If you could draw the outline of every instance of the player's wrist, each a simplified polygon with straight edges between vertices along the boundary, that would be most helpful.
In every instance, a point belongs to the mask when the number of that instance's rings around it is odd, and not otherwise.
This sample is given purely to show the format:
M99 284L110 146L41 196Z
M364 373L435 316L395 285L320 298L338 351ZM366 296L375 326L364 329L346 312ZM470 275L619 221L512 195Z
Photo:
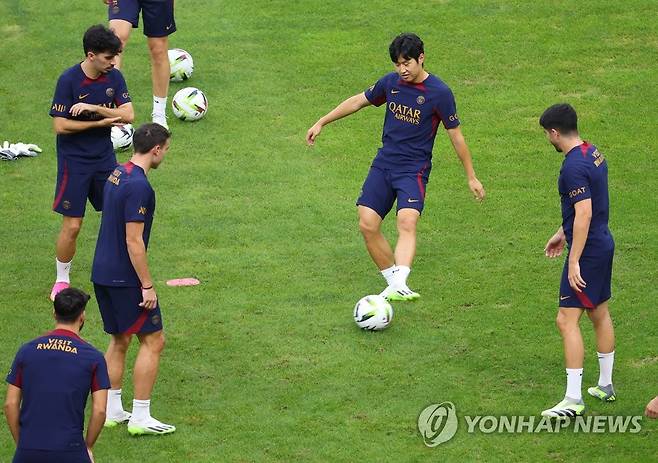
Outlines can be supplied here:
M153 285L152 283L147 285L142 285L141 289L144 290L149 290L153 289Z

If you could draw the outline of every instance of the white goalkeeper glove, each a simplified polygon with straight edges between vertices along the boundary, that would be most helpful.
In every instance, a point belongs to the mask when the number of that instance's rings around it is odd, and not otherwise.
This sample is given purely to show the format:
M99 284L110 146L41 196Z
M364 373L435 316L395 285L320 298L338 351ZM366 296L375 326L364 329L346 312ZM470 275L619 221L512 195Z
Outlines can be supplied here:
M1 146L0 144L0 160L15 160L20 156L33 157L37 155L43 151L38 145L34 144L27 144L20 142L12 144L5 140Z
M11 161L11 160L15 160L17 155L16 154L11 148L11 146L9 142L5 140L0 147L0 160Z
M43 150L35 144L26 144L21 142L15 143L17 144L10 145L10 149L18 155L16 156L22 156L33 157L38 155Z

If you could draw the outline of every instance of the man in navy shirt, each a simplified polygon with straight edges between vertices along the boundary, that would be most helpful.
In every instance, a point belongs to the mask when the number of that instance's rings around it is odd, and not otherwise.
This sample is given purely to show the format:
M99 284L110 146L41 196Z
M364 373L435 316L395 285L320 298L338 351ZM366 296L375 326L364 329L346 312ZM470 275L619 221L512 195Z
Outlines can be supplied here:
M146 36L151 60L151 75L153 91L152 121L168 128L166 117L166 106L170 77L170 64L168 54L168 36L177 31L174 16L174 0L102 0L108 6L109 26L120 38L122 47L124 50L133 28L137 28L139 24L139 15L141 10L144 27L143 31ZM117 68L121 67L122 59L119 55L117 62Z
M163 160L171 142L168 130L154 122L137 128L133 137L134 154L129 162L116 167L108 178L104 191L104 206L92 269L92 279L105 331L112 336L106 355L112 388L109 393L106 426L111 427L128 421L128 430L132 435L155 434L167 434L175 431L176 427L160 422L150 415L150 398L156 380L160 356L164 346L164 338L161 312L147 260L147 250L156 202L154 191L147 178L150 169L156 169ZM140 342L133 373L134 395L132 414L124 411L121 398L121 392L126 354L134 333Z
M387 288L380 294L390 300L415 300L421 296L406 285L416 250L416 226L424 205L426 187L432 165L432 149L439 124L443 123L454 148L464 167L470 189L478 200L483 200L485 192L474 171L470 153L461 131L454 98L448 86L437 77L424 71L424 44L415 34L401 34L394 39L389 48L390 57L395 66L395 71L384 76L370 88L345 100L333 110L321 118L307 131L307 144L312 145L324 126L370 105L386 105L381 147L373 162L357 202L360 228L370 255L387 282ZM381 223L397 199L397 225L399 236L394 252L381 231Z
M51 292L51 300L61 290L69 287L71 262L75 254L77 237L81 228L86 206L87 197L97 211L102 209L102 193L105 181L116 164L110 135L112 125L121 122L129 123L133 121L134 115L126 84L120 72L113 67L120 49L120 41L114 33L103 26L97 24L86 31L83 40L85 60L64 71L58 81L50 112L57 137L57 154L58 164L57 181L53 210L64 216L56 247L56 280Z
M608 185L608 165L603 155L596 147L581 139L577 127L577 114L569 104L557 104L547 109L540 118L540 122L550 143L565 156L562 165L558 181L558 188L561 199L562 225L548 241L545 247L546 257L553 258L560 256L567 244L568 252L563 269L558 302L559 309L556 322L563 339L567 378L565 398L553 407L542 412L542 416L561 417L582 415L585 409L581 391L584 355L584 344L578 323L585 311L593 324L596 335L600 374L597 386L588 388L588 393L599 400L611 402L616 399L612 383L612 372L614 360L614 330L608 308L608 301L611 296L611 279L614 250L614 241L608 226L609 208Z
M107 390L110 386L105 359L101 353L79 337L85 318L85 307L90 296L74 287L59 292L54 301L55 330L24 344L17 353L7 378L8 387L5 408L6 419L17 446L14 462L37 462L88 463L93 460L92 449L102 429L105 417ZM92 407L85 439L83 436L85 407L90 390L92 397Z

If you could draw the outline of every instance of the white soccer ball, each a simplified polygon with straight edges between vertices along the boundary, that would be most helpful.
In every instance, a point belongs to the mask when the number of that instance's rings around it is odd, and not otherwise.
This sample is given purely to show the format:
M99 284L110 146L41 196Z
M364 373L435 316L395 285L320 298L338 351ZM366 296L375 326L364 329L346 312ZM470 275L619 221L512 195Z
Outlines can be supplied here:
M174 96L172 100L172 109L174 114L180 119L184 121L195 121L201 119L207 111L208 107L208 102L204 93L199 89L192 87L187 87L178 91Z
M122 125L112 126L111 131L111 139L114 151L124 151L128 149L132 146L133 137L134 133L134 127L130 124L124 124Z
M187 80L191 77L194 68L192 56L187 51L177 48L168 50L168 55L170 66L170 81L179 82Z
M393 317L393 309L391 305L383 296L377 295L370 295L364 297L357 302L354 309L354 320L359 327L365 330L383 330L389 325Z

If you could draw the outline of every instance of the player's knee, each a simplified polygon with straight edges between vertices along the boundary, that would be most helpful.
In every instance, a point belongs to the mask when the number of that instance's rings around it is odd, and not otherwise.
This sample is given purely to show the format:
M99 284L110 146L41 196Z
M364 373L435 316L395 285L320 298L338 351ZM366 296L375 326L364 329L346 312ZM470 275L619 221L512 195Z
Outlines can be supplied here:
M415 233L416 229L417 219L409 217L399 217L397 223L397 228L400 233Z
M147 344L148 348L154 353L159 354L164 350L165 344L165 337L163 331L159 331L149 336Z
M359 228L364 237L368 237L377 234L379 231L379 224L374 221L369 220L365 218L360 218L359 223Z
M121 52L125 51L128 41L130 35L129 34L129 33L124 35L122 34L118 34L119 33L116 34L119 39L121 43Z
M563 333L567 332L573 329L576 324L572 320L572 319L565 314L561 310L556 317L556 325L560 332Z
M72 239L76 239L81 229L82 225L82 221L76 221L68 220L63 223L62 231L68 237Z
M149 40L149 50L151 55L154 60L161 60L166 59L168 62L168 43L164 40Z
M124 353L128 351L131 342L132 336L130 335L117 334L112 336L112 343L114 348Z
M597 308L593 310L588 310L588 315L592 323L596 326L600 326L609 324L612 325L612 321L609 313L607 310L603 310L599 311Z

